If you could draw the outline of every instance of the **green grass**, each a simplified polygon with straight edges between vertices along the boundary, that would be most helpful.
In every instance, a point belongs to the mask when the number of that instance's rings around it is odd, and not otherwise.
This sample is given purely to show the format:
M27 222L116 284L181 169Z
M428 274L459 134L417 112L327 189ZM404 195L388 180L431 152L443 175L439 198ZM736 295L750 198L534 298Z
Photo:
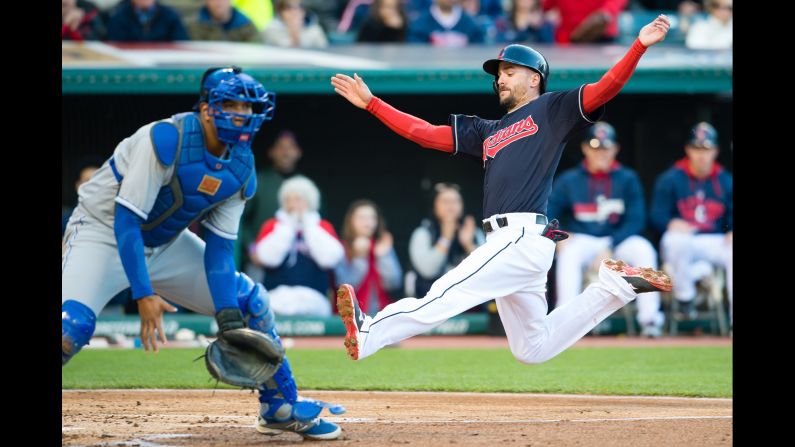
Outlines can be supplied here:
M539 365L524 365L515 360L507 349L423 350L386 349L360 362L349 361L342 350L293 350L288 353L299 389L339 390L518 392L723 397L732 397L732 347L662 347L657 348L583 348L569 349L550 361ZM158 355L146 354L141 350L88 350L76 356L62 371L63 389L120 388L214 388L216 384L205 369L203 360L192 361L204 352L200 349L163 349ZM219 383L218 388L233 388Z

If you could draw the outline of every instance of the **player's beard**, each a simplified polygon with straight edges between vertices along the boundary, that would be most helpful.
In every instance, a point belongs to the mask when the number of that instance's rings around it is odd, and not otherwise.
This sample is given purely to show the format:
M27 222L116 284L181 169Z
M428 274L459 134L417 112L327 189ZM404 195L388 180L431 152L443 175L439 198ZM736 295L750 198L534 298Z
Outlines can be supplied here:
M500 97L500 105L506 108L506 110L510 110L516 106L517 105L517 101L516 97L513 92L514 91L509 90L505 90L509 93L505 98Z

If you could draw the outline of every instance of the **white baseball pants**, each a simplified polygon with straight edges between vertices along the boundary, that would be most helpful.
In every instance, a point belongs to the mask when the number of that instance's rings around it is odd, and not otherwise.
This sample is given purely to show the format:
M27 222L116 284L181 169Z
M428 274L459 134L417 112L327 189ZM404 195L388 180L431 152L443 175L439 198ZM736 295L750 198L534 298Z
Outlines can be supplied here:
M602 265L599 272L599 281L589 286L579 297L547 315L546 288L547 274L554 256L555 243L540 234L544 226L535 224L535 214L507 214L509 225L489 233L485 244L479 247L455 268L437 280L423 299L405 298L385 307L373 317L366 317L360 333L359 348L359 359L369 356L383 347L425 332L442 323L448 319L484 302L495 299L512 353L521 362L530 364L543 362L552 358L573 344L607 317L637 296L629 284L616 273Z
M129 286L120 258L113 229L81 211L78 206L70 219L63 239L62 262L62 303L67 300L75 300L89 307L97 316L114 296ZM215 311L206 277L204 265L204 241L190 231L184 231L170 243L155 248L145 247L146 264L154 292L165 299L201 314L214 315Z
M703 270L695 267L700 262L706 261L726 268L726 282L729 300L730 318L732 320L733 296L732 278L733 270L733 259L732 244L727 242L725 234L693 234L682 232L666 231L661 240L662 259L672 267L671 275L674 285L673 292L676 299L687 301L694 299L696 294L695 284L701 277Z

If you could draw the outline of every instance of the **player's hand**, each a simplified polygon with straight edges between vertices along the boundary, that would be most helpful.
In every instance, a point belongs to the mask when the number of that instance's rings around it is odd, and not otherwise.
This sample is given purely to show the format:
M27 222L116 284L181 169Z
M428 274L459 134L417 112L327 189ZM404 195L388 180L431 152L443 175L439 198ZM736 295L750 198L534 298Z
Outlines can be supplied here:
M142 344L147 352L152 348L154 352L158 352L157 339L158 335L164 345L166 342L165 333L162 327L163 315L163 311L174 312L178 311L175 307L169 304L157 295L152 295L137 300L138 309L141 322L141 330L140 335ZM154 331L157 331L157 336Z
M666 15L660 14L656 19L642 28L639 33L638 38L643 45L647 47L663 41L670 27L670 22Z
M390 233L385 231L382 235L378 240L375 246L374 250L377 257L386 256L393 247L393 238Z
M364 82L362 78L355 73L353 78L344 74L337 74L331 78L331 83L335 91L357 107L362 109L366 108L373 96L368 87Z
M465 218L463 224L458 232L458 239L461 246L465 249L467 253L471 253L476 248L474 242L476 227L474 218L470 215Z
M725 241L727 245L731 245L733 241L733 231L730 231L725 234Z

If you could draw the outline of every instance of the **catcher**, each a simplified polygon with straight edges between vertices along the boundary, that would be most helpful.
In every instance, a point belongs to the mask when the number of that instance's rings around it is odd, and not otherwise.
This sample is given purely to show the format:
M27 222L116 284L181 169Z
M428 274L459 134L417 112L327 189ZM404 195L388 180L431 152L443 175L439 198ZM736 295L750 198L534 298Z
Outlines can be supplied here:
M147 124L119 143L109 160L78 191L79 201L64 233L62 259L62 365L66 364L91 339L97 315L114 295L130 286L141 317L141 341L146 350L158 351L157 339L166 344L162 323L163 311L177 311L164 298L199 313L216 317L219 338L208 347L205 359L209 371L217 379L233 385L258 389L261 404L256 429L271 436L287 430L318 441L339 438L342 428L317 416L326 408L336 415L345 411L341 407L299 397L290 366L276 332L266 289L235 269L232 249L245 203L256 192L256 176L251 144L262 123L272 119L275 107L274 94L237 67L207 69L202 78L199 100L192 111ZM205 242L186 228L199 218L206 231Z

